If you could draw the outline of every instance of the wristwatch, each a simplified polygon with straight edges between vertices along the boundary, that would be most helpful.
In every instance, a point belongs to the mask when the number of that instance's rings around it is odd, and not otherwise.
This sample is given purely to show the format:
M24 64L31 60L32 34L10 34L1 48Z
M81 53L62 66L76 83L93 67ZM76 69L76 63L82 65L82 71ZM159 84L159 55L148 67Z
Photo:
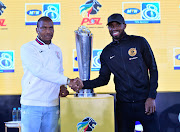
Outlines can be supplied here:
M69 85L69 84L71 80L72 79L67 78L67 85Z

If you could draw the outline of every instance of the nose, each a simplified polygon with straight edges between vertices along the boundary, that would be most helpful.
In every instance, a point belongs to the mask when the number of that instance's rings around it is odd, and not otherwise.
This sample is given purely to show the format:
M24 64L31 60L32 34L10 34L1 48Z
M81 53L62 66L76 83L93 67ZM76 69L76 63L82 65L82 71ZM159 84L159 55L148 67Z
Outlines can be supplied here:
M46 31L48 33L50 33L51 31L48 27Z
M54 29L51 27L47 28L46 29L46 33L53 33Z
M112 26L112 30L117 30L118 28L118 26L114 26L113 28Z

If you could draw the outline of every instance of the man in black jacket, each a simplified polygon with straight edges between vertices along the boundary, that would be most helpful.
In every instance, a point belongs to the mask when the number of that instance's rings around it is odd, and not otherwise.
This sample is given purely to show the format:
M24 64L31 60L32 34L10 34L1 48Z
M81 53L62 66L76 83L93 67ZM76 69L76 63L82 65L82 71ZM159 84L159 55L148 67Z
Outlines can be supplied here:
M107 85L109 81L112 72L114 76L115 89L117 93L116 98L116 116L118 128L118 132L134 132L135 121L140 121L143 126L144 132L159 132L159 125L157 116L156 112L156 108L155 99L157 94L156 90L158 86L158 73L156 64L154 56L149 44L146 39L140 36L128 35L125 32L126 25L123 16L120 14L112 14L108 19L108 23L107 23L110 35L112 36L113 41L103 49L100 58L101 64L101 68L99 73L99 77L93 80L89 80L81 82L84 86L83 89L93 88L105 85ZM75 89L73 90L77 91L80 89Z

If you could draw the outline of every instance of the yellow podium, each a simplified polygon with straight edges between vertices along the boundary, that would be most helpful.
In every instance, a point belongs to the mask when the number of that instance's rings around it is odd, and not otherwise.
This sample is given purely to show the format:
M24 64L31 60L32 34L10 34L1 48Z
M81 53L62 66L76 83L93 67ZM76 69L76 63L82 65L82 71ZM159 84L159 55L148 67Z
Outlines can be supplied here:
M77 97L74 97L74 95L68 95L68 96L64 98L60 98L60 120L61 132L92 132L90 131L97 132L114 132L114 97L108 94L96 94L96 96L94 97L85 97L81 98Z

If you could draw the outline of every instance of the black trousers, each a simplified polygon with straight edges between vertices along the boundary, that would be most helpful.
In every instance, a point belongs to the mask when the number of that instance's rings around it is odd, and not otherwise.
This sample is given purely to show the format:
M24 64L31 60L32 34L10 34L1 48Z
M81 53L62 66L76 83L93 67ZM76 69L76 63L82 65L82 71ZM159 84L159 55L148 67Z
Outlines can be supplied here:
M144 100L142 101L132 103L120 102L117 101L116 104L116 117L118 132L134 132L135 126L135 121L140 121L143 127L143 132L160 132L159 129L159 123L158 119L157 114L156 112L149 115L145 114L145 102Z

